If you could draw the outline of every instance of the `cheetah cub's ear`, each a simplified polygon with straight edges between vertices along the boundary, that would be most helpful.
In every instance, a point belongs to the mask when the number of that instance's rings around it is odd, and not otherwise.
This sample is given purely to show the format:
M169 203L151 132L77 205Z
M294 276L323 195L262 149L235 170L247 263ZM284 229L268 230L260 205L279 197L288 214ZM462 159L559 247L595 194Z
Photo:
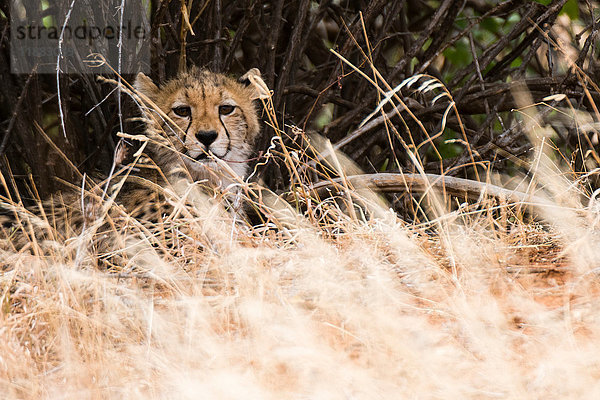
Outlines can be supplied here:
M256 68L252 68L241 77L239 78L239 82L247 86L251 91L251 100L261 99L265 99L270 97L270 92L266 84L262 79L260 71Z
M136 91L143 95L147 96L151 101L155 102L157 98L159 93L159 89L148 76L141 72L136 76L134 84Z

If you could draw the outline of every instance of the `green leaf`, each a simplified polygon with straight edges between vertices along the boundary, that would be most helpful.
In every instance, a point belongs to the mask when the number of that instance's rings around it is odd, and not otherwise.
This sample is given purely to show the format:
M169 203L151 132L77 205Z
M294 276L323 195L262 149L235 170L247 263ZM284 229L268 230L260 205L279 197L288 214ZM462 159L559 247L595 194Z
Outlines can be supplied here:
M427 49L431 44L433 40L432 38L428 38L426 42L424 44L422 48L424 52L425 51L427 50Z
M563 7L560 14L564 14L568 15L571 20L575 20L579 18L579 9L577 0L568 0ZM546 6L550 4L552 0L533 0L536 2L542 4Z
M521 66L522 62L522 58L520 57L518 57L512 61L510 65L511 68L515 68Z
M380 166L379 172L386 172L389 164L389 158L386 158L384 162L381 167Z
M563 7L562 11L561 9L561 14L565 14L572 20L577 20L579 17L579 9L577 0L568 0Z
M490 32L497 33L498 33L500 25L499 24L496 20L496 19L492 17L493 18L487 18L483 19L480 25L480 27Z
M444 56L456 67L463 67L470 64L472 61L472 55L467 41L464 37L453 46L447 49L443 52Z

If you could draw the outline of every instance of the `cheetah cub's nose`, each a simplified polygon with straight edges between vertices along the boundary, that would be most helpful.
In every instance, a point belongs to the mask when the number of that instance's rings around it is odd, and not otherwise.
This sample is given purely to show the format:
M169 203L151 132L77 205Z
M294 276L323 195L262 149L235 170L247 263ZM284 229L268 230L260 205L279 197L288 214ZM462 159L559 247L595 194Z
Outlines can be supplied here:
M208 148L216 139L218 135L216 131L212 130L210 131L201 131L197 132L195 136L196 136L197 140Z

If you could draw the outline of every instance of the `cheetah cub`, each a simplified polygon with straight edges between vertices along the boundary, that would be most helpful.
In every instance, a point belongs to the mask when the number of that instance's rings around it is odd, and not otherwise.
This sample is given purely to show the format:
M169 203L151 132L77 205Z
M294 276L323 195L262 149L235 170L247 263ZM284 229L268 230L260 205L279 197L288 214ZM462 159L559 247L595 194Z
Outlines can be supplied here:
M137 94L132 94L142 110L146 124L145 135L136 137L144 140L143 148L136 155L147 162L138 162L125 166L102 182L91 184L91 190L66 190L43 202L37 210L25 210L20 206L0 201L0 231L13 247L21 248L35 241L50 249L55 242L64 243L78 237L91 237L90 244L99 251L112 251L116 245L126 248L125 244L118 245L119 237L130 233L151 241L156 237L167 238L162 241L175 248L180 236L185 237L186 224L202 213L197 207L183 208L184 204L206 204L202 192L210 196L218 191L224 195L216 198L226 202L226 209L234 216L244 216L235 183L246 177L255 140L260 128L254 101L260 96L254 85L244 83L260 77L258 70L252 69L238 81L224 75L194 68L159 86L143 73L138 74L134 86ZM176 219L186 216L191 217L185 222ZM88 188L91 182L84 182Z
M261 77L257 69L252 69L238 81L222 75L194 68L159 86L142 73L138 74L134 86L141 98L146 103L147 135L150 140L148 151L150 157L161 169L165 175L187 174L193 181L207 180L211 186L221 186L234 180L232 172L243 179L247 174L249 161L255 139L259 131L259 124L254 102L259 97L253 85L241 83L247 81L251 75Z

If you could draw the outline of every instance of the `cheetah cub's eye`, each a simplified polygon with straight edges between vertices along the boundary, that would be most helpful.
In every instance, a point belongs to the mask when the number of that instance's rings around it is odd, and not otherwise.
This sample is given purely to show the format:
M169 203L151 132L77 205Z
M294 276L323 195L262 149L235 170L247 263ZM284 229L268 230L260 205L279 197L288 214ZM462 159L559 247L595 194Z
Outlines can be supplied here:
M177 106L179 107L174 107L172 110L176 115L183 118L186 118L190 117L191 113L191 108L187 106Z
M219 114L222 115L228 115L232 113L235 109L235 106L233 105L222 105L220 106L219 107Z

